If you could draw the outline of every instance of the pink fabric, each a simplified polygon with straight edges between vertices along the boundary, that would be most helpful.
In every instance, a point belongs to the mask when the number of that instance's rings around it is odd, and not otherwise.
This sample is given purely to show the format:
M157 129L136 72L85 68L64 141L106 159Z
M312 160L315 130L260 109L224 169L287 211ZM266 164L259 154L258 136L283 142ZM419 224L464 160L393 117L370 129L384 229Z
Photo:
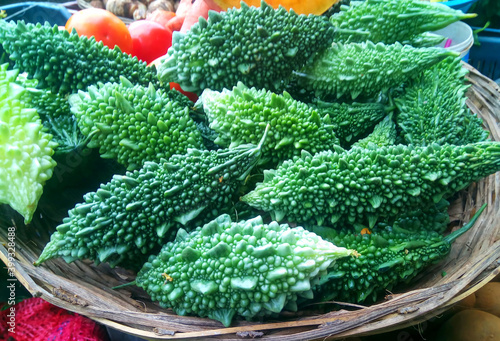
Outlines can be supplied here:
M108 337L105 329L91 320L83 316L66 311L47 302L40 298L31 298L14 305L15 311L15 318L14 333L8 329L12 327L7 323L12 320L8 316L11 312L9 306L5 310L0 312L0 340L31 341L107 341Z

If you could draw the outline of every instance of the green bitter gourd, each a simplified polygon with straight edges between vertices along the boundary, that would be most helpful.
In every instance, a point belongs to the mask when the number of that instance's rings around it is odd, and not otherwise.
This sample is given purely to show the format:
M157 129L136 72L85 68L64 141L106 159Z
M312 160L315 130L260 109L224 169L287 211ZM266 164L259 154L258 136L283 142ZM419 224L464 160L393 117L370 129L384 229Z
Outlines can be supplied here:
M179 92L175 90L169 90L157 89L150 83L148 87L132 83L122 76L119 83L108 83L89 86L87 92L81 91L77 94L70 95L69 100L72 112L77 119L78 125L82 133L90 138L89 147L94 148L98 147L101 157L115 159L130 170L140 168L143 163L149 161L157 162L163 158L167 159L172 155L185 153L188 148L204 149L202 136L195 123L188 114L193 103Z
M88 141L87 137L83 135L78 127L75 116L71 113L67 95L62 95L58 93L53 93L47 89L36 89L38 82L36 79L27 79L25 73L17 77L16 82L25 87L26 89L22 99L28 106L36 109L47 132L53 136L52 140L58 144L55 150L55 157L65 157L69 153L82 150L86 145Z
M394 101L399 110L396 116L396 121L405 143L409 144L424 145L434 143L467 144L486 140L489 134L482 126L482 120L476 115L471 113L465 102L467 99L466 92L470 85L466 84L465 76L468 72L461 64L460 59L446 59L426 70L421 74L410 81L404 88L403 94L395 99Z
M330 102L314 99L311 105L319 110L322 114L329 117L335 133L339 137L341 147L349 147L362 136L372 129L374 129L374 126L381 121L386 114L393 109L379 102L349 102L345 101L339 102Z
M334 29L325 17L309 15L298 15L292 11L288 12L282 7L276 10L262 1L260 8L248 7L244 2L239 9L229 9L225 12L208 11L208 20L200 18L199 22L193 25L187 33L174 32L172 46L158 68L159 78L162 82L176 82L186 91L199 93L206 88L218 91L235 86L239 80L250 87L263 88L273 91L283 89L283 84L291 75L293 70L301 68L316 52L325 49L334 39Z
M486 206L484 204L466 225L446 236L431 229L413 230L407 230L385 224L378 225L368 234L355 233L346 227L338 231L330 228L319 227L310 229L315 233L338 246L355 249L360 253L360 257L341 259L328 269L328 273L320 279L320 284L313 288L317 301L335 301L355 303L373 303L398 285L406 283L419 274L429 266L438 262L449 254L453 241L472 227Z
M147 161L141 169L121 175L115 175L111 181L101 185L97 191L88 193L84 196L84 202L76 205L54 232L35 265L55 257L62 257L68 262L84 258L95 260L97 263L106 261L113 266L121 264L127 267L136 267L146 257L166 241L171 232L180 226L186 226L197 217L209 217L232 204L233 197L237 192L248 174L258 161L261 153L261 144L257 145L243 145L230 150L207 151L188 149L186 154L172 156L169 160L158 163Z
M442 4L418 0L367 0L353 2L348 6L341 6L340 12L332 15L330 20L338 30L337 35L337 42L356 42L371 41L375 43L380 42L390 44L397 42L402 43L409 40L419 40L420 34L430 31L436 31L460 20L477 16L471 13L465 14L461 11Z
M457 57L459 53L440 48L416 48L398 43L388 45L381 43L375 44L369 41L365 43L351 43L347 44L335 43L316 57L314 61L295 73L298 85L306 90L313 91L319 99L346 96L354 99L361 94L366 97L372 97L391 88L398 86L449 56Z
M206 89L200 97L196 106L203 110L207 117L209 123L209 127L218 133L215 143L228 148L247 143L257 143L269 123L270 133L263 147L261 162L275 164L299 154L304 149L314 152L334 148L339 142L334 130L335 126L332 115L325 114L306 104L292 99L289 94L285 92L280 95L264 89L248 88L240 82L231 90L225 89L219 92Z
M380 122L375 126L373 130L368 136L364 138L359 140L352 145L351 148L364 148L383 147L393 145L395 144L397 136L397 132L396 125L392 119L392 115L388 115Z
M153 301L159 301L162 307L171 308L179 315L193 314L221 321L226 327L230 325L235 314L250 319L255 316L262 316L280 313L284 309L297 310L296 302L298 295L311 298L311 289L317 279L336 259L356 254L353 250L337 247L301 227L292 228L287 225L274 222L265 225L260 216L246 221L232 222L228 215L223 215L189 233L181 229L174 241L166 244L158 255L151 257L137 275L136 284L144 289L150 294Z
M26 90L15 82L19 70L7 70L8 64L1 64L0 69L0 203L6 203L23 216L26 224L30 222L37 207L38 202L43 192L44 183L51 178L56 162L51 158L57 145L52 140L52 136L44 131L42 123L36 109L27 107L22 100L23 95Z
M147 86L151 81L154 85L158 85L156 69L128 54L122 53L118 47L111 49L92 38L81 37L74 31L70 33L65 30L59 30L58 25L50 26L46 21L45 25L26 23L22 21L14 22L8 22L0 20L0 41L10 58L15 61L15 67L22 72L26 72L30 78L38 79L38 88L51 90L51 92L64 94L75 93L79 90L85 90L90 85L100 82L119 82L119 75L128 78L131 82L145 85Z
M373 227L379 218L384 219L395 216L406 210L412 209L448 198L471 183L500 170L500 142L487 141L462 146L433 144L428 146L398 145L366 149L354 148L347 152L338 150L320 152L314 155L304 152L302 156L282 163L277 169L265 171L263 182L259 183L254 190L241 198L253 207L272 213L278 222L286 217L288 221L299 222L315 221L319 225L345 222L353 224L357 223Z

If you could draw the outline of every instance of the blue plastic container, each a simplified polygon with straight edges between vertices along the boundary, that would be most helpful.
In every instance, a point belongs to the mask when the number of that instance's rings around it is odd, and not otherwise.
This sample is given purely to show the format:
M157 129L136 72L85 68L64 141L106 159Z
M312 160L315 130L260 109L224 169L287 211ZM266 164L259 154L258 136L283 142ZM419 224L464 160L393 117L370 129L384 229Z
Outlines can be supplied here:
M0 7L0 10L5 10L7 14L6 20L23 20L28 23L43 23L47 21L52 25L64 26L71 14L66 8L58 4L54 3L26 2L17 3Z
M455 9L460 10L465 13L467 12L474 3L478 1L479 0L454 0L450 1L442 2L444 4L450 7Z
M469 60L469 64L470 64L483 74L493 80L500 81L500 29L486 29L478 34L478 41L480 45L473 45L470 51Z

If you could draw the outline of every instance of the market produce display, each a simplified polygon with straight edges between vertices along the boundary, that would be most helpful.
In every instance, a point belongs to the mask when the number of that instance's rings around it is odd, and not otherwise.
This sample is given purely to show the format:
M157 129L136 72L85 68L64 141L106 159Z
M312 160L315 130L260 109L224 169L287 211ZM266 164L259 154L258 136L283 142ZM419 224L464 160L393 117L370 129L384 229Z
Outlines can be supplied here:
M56 257L68 262L85 259L138 272L134 284L144 289L154 301L180 315L208 317L229 326L234 319L255 319L300 310L312 302L323 307L325 300L373 303L387 290L394 290L449 254L453 241L471 227L484 209L483 205L466 225L449 234L448 200L470 184L500 170L500 142L490 141L480 119L466 108L466 76L456 52L427 46L437 39L429 31L466 17L462 12L417 0L370 0L341 7L338 15L299 14L261 2L260 7L244 5L218 12L210 11L196 23L175 33L167 53L151 67L117 48L46 24L0 21L0 44L14 65L4 64L0 72L0 200L24 216L27 225L36 211L40 195L53 196L68 189L44 185L58 166L52 156L79 148L98 148L102 158L115 160L128 171L117 167L113 177L90 189L53 227L52 236L34 264L42 267ZM177 89L200 95L194 104ZM383 26L377 24L386 15L391 17Z

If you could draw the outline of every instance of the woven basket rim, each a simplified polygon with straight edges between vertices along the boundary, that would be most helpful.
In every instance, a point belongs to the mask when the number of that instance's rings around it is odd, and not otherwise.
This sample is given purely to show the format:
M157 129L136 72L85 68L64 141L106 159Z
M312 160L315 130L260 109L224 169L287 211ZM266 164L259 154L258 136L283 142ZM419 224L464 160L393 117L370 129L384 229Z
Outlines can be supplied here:
M121 273L115 269L108 269L104 263L97 268L84 260L68 264L59 259L51 260L36 268L31 264L39 256L31 248L31 240L17 240L19 247L12 263L16 277L32 294L62 308L91 318L103 324L130 334L149 339L201 339L205 338L226 339L233 334L235 340L241 340L237 333L265 332L265 340L307 340L323 338L339 339L351 336L359 336L395 330L424 321L441 313L463 298L479 289L500 273L500 201L496 199L496 194L500 189L500 171L469 186L452 205L450 215L462 223L468 221L477 208L487 202L487 207L471 230L456 241L448 258L418 279L417 285L407 291L391 295L390 299L370 306L343 305L357 310L340 309L321 315L296 316L292 319L260 322L236 321L234 327L224 328L219 322L203 318L178 316L160 308L150 302L130 298L138 288L125 288L113 291L108 288L97 287L99 278L103 278L110 287L129 282L128 273ZM468 78L471 83L468 93L467 106L482 118L492 140L500 141L500 90L497 84L469 65L464 63L469 72ZM10 263L6 246L8 239L6 229L0 229L0 259L6 264ZM447 276L439 276L438 270L447 270Z

